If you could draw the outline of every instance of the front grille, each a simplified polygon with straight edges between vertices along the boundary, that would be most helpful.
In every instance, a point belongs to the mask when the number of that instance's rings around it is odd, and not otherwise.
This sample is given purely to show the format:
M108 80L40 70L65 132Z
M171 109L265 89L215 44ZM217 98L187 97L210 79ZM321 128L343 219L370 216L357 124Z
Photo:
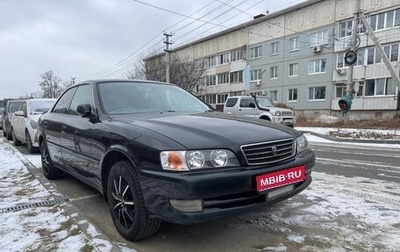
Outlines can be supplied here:
M283 116L292 116L292 112L290 111L285 111L281 112Z
M266 142L247 145L242 146L241 148L246 160L249 165L255 165L268 164L278 162L289 158L295 155L295 143L294 139L285 139L285 140Z

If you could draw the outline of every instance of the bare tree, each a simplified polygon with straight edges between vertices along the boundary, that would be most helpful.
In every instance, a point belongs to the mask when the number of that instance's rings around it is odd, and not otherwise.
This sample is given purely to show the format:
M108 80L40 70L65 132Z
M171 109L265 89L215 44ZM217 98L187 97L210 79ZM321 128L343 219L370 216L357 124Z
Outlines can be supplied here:
M130 79L146 79L145 68L144 62L141 59L135 66L135 68L131 71L129 71L126 75L127 78Z
M205 65L202 60L185 60L178 57L174 54L171 54L170 61L170 82L175 84L188 91L195 91L195 88L199 81L205 70ZM136 65L135 70L127 74L128 79L143 79L166 82L166 63L164 55L157 55L152 57L147 58Z
M42 74L41 75L41 81L39 81L39 85L41 88L43 92L43 97L46 98L55 98L59 96L63 90L63 89L60 85L61 80L58 76L54 74L52 70L48 71L46 71Z

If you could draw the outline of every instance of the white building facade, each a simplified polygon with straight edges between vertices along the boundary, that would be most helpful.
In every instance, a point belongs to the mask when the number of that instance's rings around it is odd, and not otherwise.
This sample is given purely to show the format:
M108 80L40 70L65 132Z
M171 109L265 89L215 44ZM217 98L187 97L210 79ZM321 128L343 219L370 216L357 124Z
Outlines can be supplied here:
M207 67L196 91L198 96L218 109L222 109L224 102L229 95L252 94L264 94L269 96L276 102L285 103L297 112L312 117L322 114L331 115L339 115L338 101L346 92L346 84L349 78L348 66L344 60L344 54L349 48L356 0L311 0L271 14L258 16L253 20L174 49L172 52L183 58L191 60L203 60ZM357 51L358 57L353 69L354 93L351 116L358 119L375 118L392 118L400 115L399 90L382 60L365 28L360 24L358 28ZM397 75L400 70L400 0L360 0L360 7L379 40Z

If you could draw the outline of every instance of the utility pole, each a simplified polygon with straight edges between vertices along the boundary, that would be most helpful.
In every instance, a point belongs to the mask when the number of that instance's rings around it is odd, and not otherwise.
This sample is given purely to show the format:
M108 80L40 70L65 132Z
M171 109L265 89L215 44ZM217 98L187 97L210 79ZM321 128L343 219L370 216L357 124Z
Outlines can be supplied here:
M357 44L358 38L357 34L358 30L357 29L359 17L360 9L360 0L356 0L355 5L355 10L352 27L351 41L350 46L350 51L356 52L355 53L355 58L357 54ZM348 80L346 84L346 93L352 100L353 96L354 86L353 75L354 67L354 63L349 65L349 69Z
M352 26L351 41L349 44L349 48L346 48L347 51L344 58L345 62L349 65L348 74L348 79L346 85L346 95L342 96L342 97L339 101L339 106L341 110L342 119L348 120L348 113L351 107L354 91L354 82L353 78L354 66L357 60L357 50L358 44L357 46L358 38L358 28L360 9L360 0L355 0L355 11Z
M73 86L75 84L75 80L76 78L75 77L71 77L72 83Z
M169 83L170 81L170 53L171 51L169 47L172 43L169 39L172 35L164 32L163 34L165 37L164 43L166 44L166 49L163 50L166 52L166 82Z

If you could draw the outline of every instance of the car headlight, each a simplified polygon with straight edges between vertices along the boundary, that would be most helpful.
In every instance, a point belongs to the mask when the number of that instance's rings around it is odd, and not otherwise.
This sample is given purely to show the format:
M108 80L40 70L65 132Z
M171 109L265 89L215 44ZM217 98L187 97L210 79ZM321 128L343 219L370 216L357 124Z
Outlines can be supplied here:
M302 135L296 138L296 145L297 153L299 153L307 149L308 149L308 142L305 136L303 135Z
M33 129L36 129L38 127L38 123L36 121L32 121L31 119L30 124Z
M281 112L279 111L272 110L270 111L271 115L276 116L280 116L281 114Z
M202 150L180 151L164 151L160 153L160 157L163 170L180 171L187 171L199 169L215 168L230 167L239 166L239 162L235 155L231 151L223 149L218 149L214 150Z

